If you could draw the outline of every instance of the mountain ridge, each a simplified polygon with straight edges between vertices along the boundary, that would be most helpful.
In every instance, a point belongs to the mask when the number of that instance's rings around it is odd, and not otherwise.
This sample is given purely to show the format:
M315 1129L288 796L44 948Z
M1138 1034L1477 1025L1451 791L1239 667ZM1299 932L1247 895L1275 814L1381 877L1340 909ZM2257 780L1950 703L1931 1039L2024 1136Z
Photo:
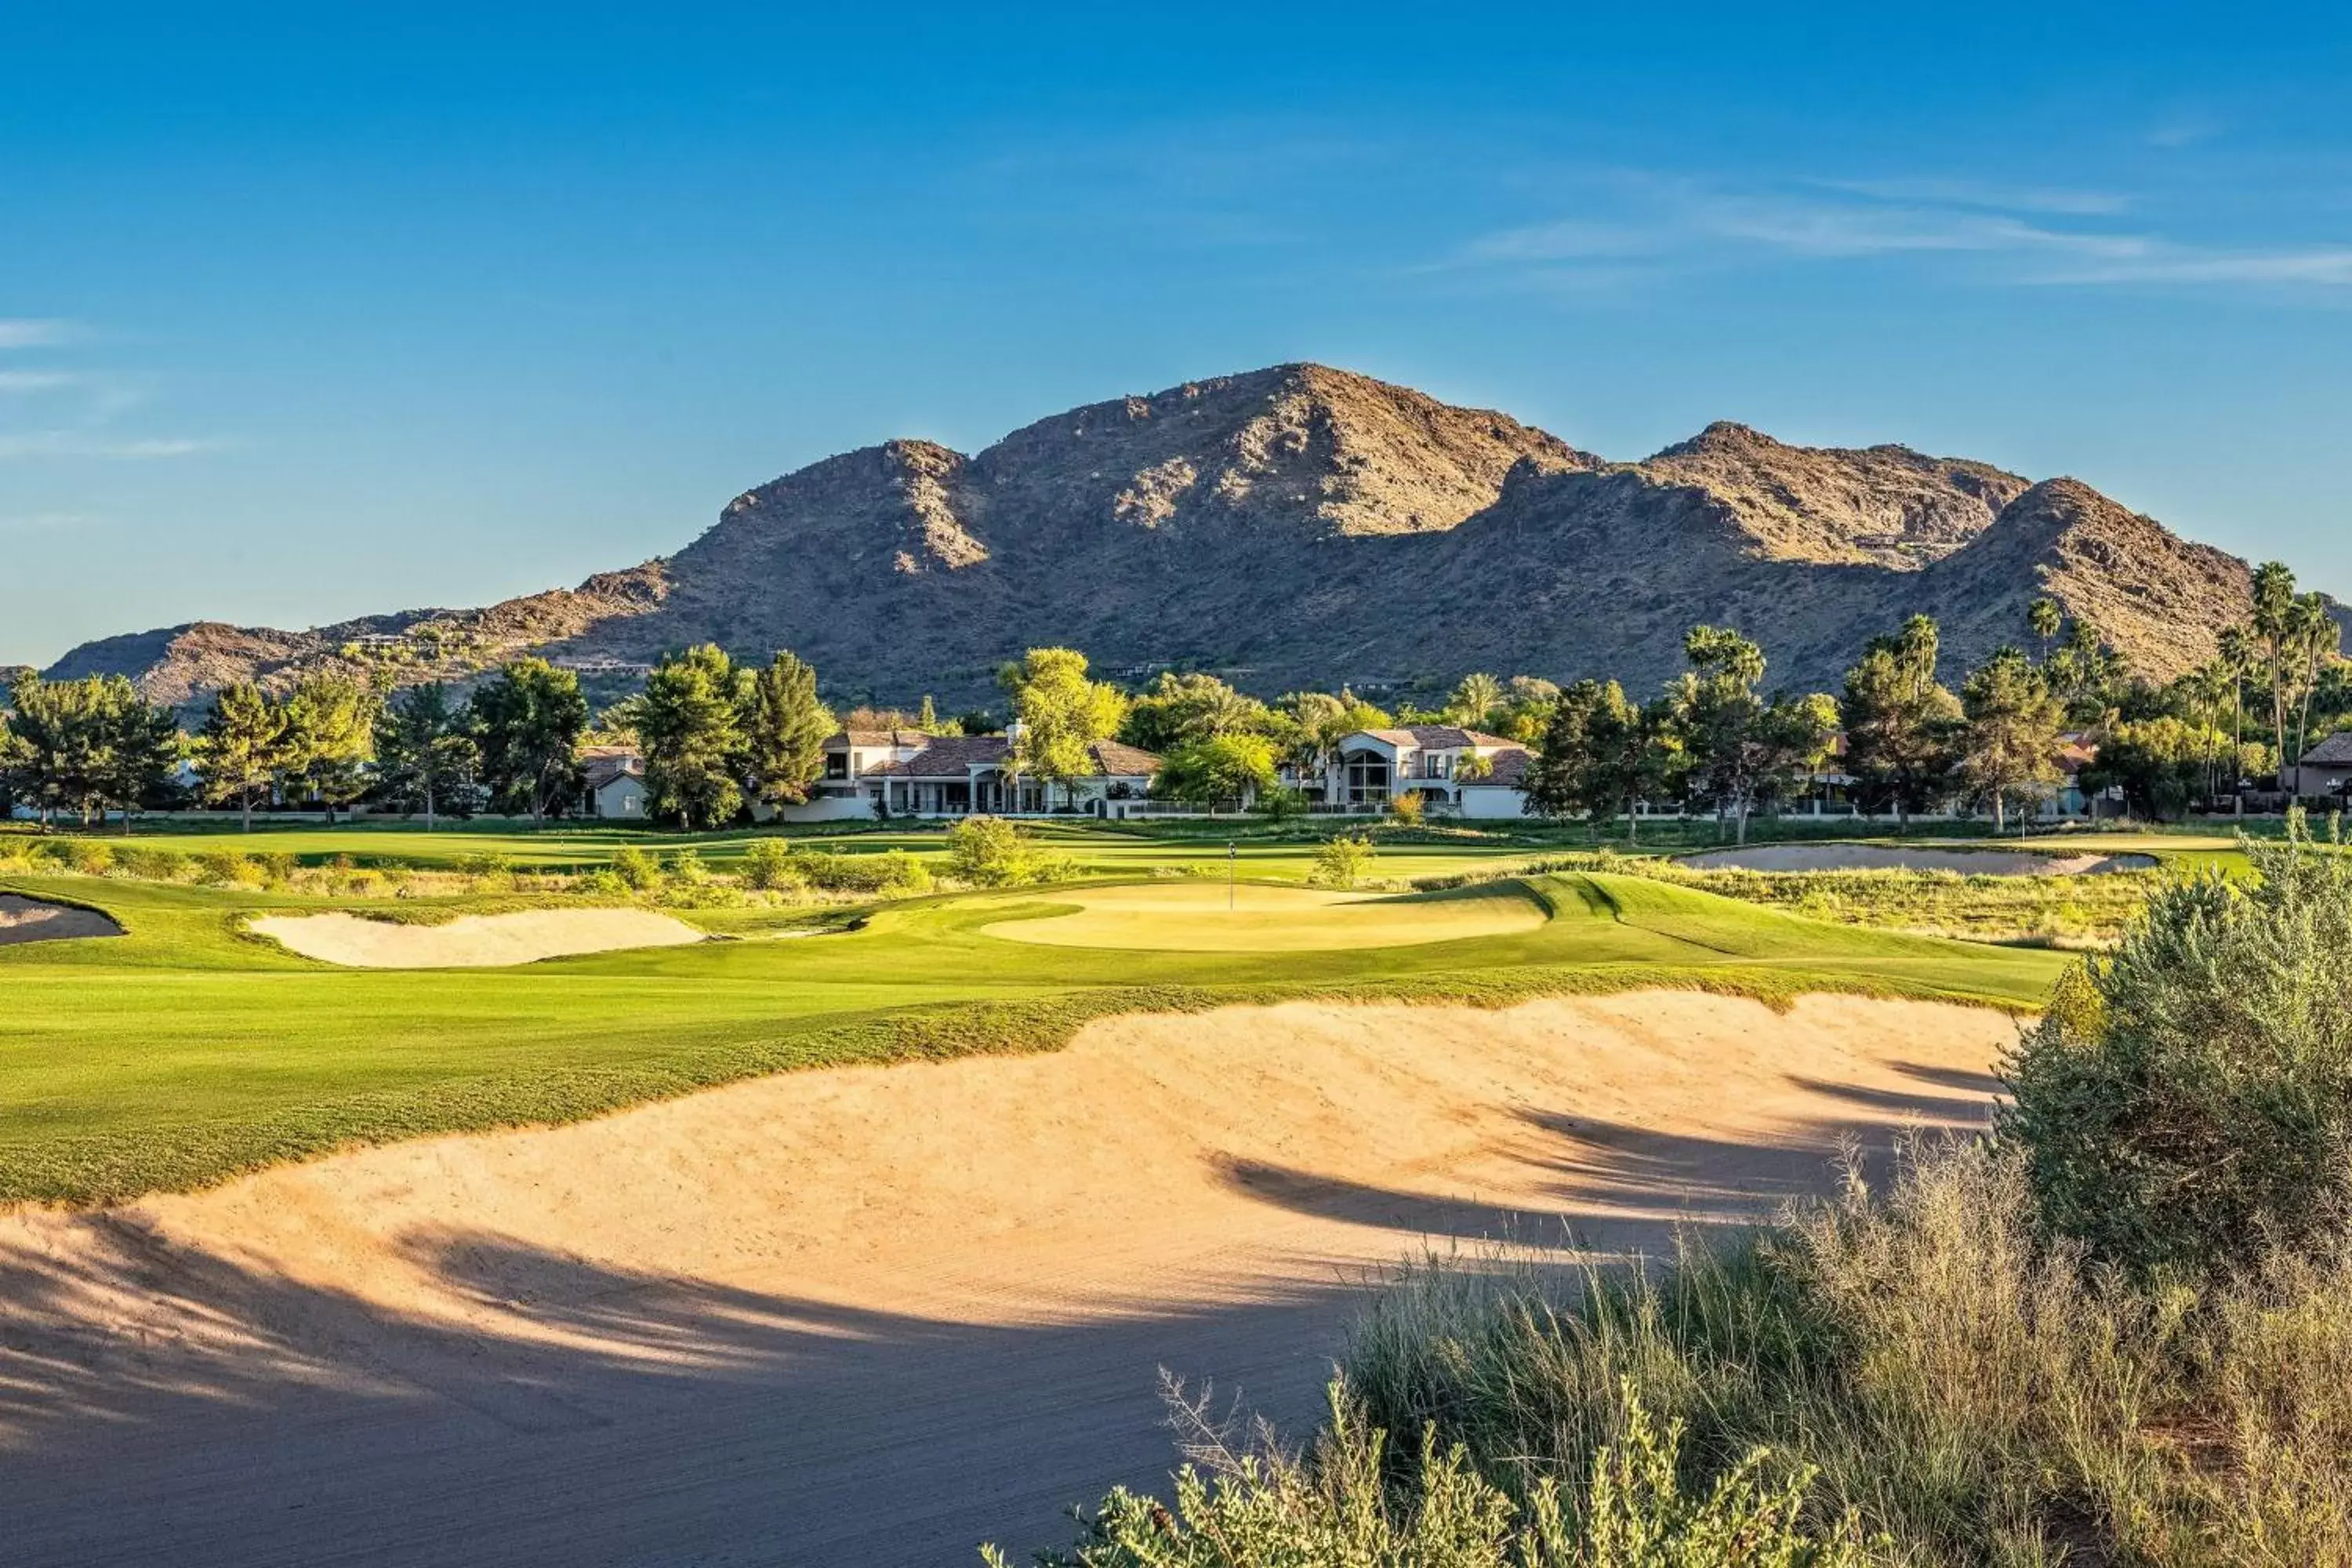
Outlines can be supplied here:
M1766 647L1775 684L1831 689L1864 638L1922 609L1939 616L1955 665L2024 637L2024 605L2045 594L2094 624L2147 675L2164 679L2212 656L2216 630L2245 616L2249 568L2066 477L2034 481L1990 464L1892 445L1806 448L1725 420L1635 462L1611 461L1498 411L1456 407L1407 388L1320 364L1296 363L1087 405L1031 422L972 454L904 437L821 459L736 495L711 526L672 555L478 610L402 611L294 633L202 622L86 643L52 666L53 674L127 673L155 700L192 708L229 679L281 684L313 668L459 679L525 651L553 656L615 696L665 649L711 640L754 659L788 646L816 663L832 692L848 699L985 700L998 663L1031 645L1065 642L1123 676L1169 666L1210 668L1267 694L1304 686L1433 690L1473 668L1565 679L1601 674L1646 689L1672 673L1685 628L1701 620L1737 626Z

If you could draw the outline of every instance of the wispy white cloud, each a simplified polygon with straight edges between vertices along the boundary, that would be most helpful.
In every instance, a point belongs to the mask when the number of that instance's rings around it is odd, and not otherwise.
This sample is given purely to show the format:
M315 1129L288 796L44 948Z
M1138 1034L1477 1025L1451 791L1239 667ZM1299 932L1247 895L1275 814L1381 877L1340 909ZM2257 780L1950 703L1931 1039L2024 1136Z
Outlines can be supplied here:
M0 534L14 534L92 531L105 525L109 520L96 512L53 510L16 514L0 514Z
M0 371L0 395L34 394L73 387L80 384L83 378L73 373L52 371Z
M2352 287L2352 247L2339 245L2221 247L2192 243L2116 221L2131 208L2129 198L2106 193L1997 185L1942 179L1852 181L1816 180L1739 187L1654 176L1623 180L1585 196L1591 210L1573 218L1502 229L1472 237L1433 269L1486 269L1533 287L1552 287L1560 268L1583 265L1621 277L1639 264L1654 271L1738 266L1745 258L1829 262L1945 258L1979 280L2023 285L2149 285L2330 289Z
M119 438L85 429L48 429L25 432L0 432L0 461L47 458L77 458L112 461L148 461L219 450L226 444L215 438L184 437Z
M0 318L0 350L50 346L68 342L77 334L74 323L61 320L28 318Z

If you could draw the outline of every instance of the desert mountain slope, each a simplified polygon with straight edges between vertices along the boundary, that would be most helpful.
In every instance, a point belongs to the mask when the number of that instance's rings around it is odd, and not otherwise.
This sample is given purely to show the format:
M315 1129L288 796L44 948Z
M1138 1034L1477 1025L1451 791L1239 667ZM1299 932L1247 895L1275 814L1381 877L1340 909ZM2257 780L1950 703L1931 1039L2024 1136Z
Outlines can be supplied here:
M478 612L410 612L298 634L203 625L87 644L59 663L58 674L121 668L160 700L191 703L229 679L279 680L322 663L457 678L528 649L576 664L614 692L663 650L709 639L753 658L787 646L815 661L836 697L985 701L996 665L1029 645L1069 643L1120 676L1173 665L1215 668L1264 693L1307 685L1433 689L1474 668L1552 676L1615 675L1646 690L1676 668L1682 631L1699 620L1735 624L1766 645L1775 682L1831 688L1864 638L1921 609L1938 616L1956 663L2024 637L2024 605L2042 593L2095 624L2147 674L2166 678L2211 655L2216 631L2246 613L2246 563L2178 537L2071 479L2035 483L1989 465L1895 447L1806 449L1726 423L1637 463L1610 463L1517 421L1318 364L1290 364L1089 405L1035 422L972 456L907 438L828 458L741 494L708 531L673 557Z

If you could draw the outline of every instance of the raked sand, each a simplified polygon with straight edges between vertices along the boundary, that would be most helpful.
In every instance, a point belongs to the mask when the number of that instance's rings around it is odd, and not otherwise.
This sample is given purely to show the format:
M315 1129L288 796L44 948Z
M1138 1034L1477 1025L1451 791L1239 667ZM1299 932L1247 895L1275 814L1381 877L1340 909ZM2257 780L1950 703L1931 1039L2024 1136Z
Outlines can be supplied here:
M1295 1426L1309 1420L1364 1276L1418 1248L1505 1234L1558 1247L1564 1225L1601 1252L1665 1247L1677 1218L1703 1227L1762 1220L1790 1194L1825 1188L1842 1139L1883 1150L1899 1127L1974 1125L2015 1025L2001 1014L1952 1005L1813 996L1782 1016L1745 999L1652 992L1479 1009L1304 1004L1097 1022L1055 1054L783 1074L564 1128L436 1139L353 1152L102 1213L0 1215L0 1530L13 1564L331 1564L963 1563L984 1537L1014 1552L1067 1538L1060 1510L1118 1483L1159 1485L1171 1458L1153 1391L1158 1367L1202 1379Z
M632 909L572 909L465 916L439 924L412 924L371 920L343 912L255 918L249 928L301 955L341 965L374 968L434 968L505 966L563 956L627 949L680 945L706 941L705 934L670 916Z
M122 928L110 917L89 909L0 893L0 946L37 942L123 935Z

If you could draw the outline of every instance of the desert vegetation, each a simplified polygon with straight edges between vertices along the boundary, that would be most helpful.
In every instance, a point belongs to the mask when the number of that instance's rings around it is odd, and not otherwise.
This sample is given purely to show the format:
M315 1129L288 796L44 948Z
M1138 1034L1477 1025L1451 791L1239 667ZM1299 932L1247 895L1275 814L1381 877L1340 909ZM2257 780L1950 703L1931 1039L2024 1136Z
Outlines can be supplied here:
M1172 1508L1121 1492L1106 1500L1062 1562L1097 1568L1312 1562L1505 1563L2258 1564L2352 1562L2352 1436L2341 1398L2352 1358L2352 865L2317 845L2252 846L2252 879L2179 879L2158 891L2115 954L2079 963L2006 1068L2014 1097L1987 1140L1916 1144L1889 1181L1853 1173L1842 1199L1798 1208L1769 1231L1720 1244L1694 1235L1663 1264L1558 1279L1503 1256L1430 1260L1401 1275L1344 1347L1329 1423L1300 1449L1202 1436L1199 1407L1180 1406L1193 1438Z

